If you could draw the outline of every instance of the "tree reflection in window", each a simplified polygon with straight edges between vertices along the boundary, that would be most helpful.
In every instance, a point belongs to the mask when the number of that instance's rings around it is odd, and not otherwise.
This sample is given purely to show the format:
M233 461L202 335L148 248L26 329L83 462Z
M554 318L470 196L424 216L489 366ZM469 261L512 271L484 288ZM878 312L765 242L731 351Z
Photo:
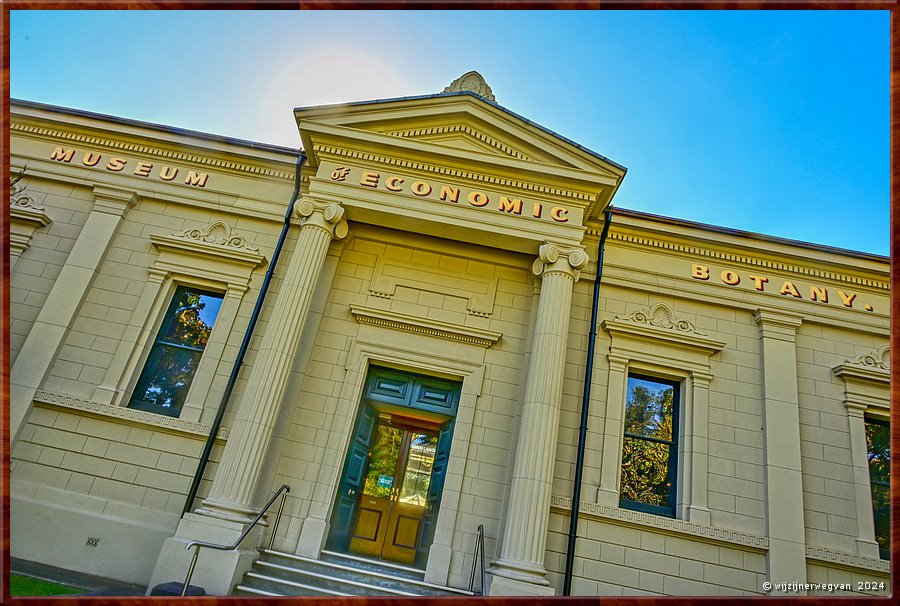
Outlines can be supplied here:
M630 375L628 381L628 394L626 404L620 491L620 506L673 517L675 512L675 471L677 456L676 432L678 392L678 383L636 375Z
M222 303L223 295L180 285L176 290L146 363L135 388L129 407L175 417L179 416L204 349L207 343Z
M889 423L885 421L881 421L867 418L865 427L867 444L867 455L869 467L875 530L875 537L879 547L881 559L890 559L890 505L889 501L890 491L890 446Z

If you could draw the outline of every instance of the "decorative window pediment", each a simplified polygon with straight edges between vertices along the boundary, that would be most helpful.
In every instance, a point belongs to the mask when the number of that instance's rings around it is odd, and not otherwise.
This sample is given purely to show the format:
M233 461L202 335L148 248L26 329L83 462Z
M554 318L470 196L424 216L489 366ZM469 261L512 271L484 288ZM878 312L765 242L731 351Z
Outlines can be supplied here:
M266 258L242 236L220 220L203 228L193 227L178 234L166 235L151 234L150 239L160 252L160 256L155 264L157 269L186 273L197 273L229 283L240 283L246 285L250 274L254 268L266 262Z
M625 336L642 341L649 341L683 349L693 350L708 356L723 349L727 343L709 337L699 332L693 323L685 319L677 318L669 307L663 303L658 303L646 309L636 311L626 316L617 316L612 320L607 320L602 323L603 328L613 336Z
M24 193L24 188L17 183L11 183L9 203L10 213L10 252L14 262L29 246L34 233L38 229L50 225L52 221L45 211L44 207L32 197Z
M886 384L890 383L890 346L886 345L832 368L835 375L846 380L858 380Z

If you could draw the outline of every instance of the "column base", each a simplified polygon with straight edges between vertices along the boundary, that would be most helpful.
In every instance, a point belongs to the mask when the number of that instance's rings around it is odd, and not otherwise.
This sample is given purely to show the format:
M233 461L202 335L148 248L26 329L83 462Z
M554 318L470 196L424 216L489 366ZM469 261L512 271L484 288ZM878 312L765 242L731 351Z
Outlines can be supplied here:
M880 558L880 551L878 543L874 541L865 539L857 538L855 541L857 554L867 557L876 558Z
M247 506L217 500L213 498L208 498L203 500L201 506L194 512L203 516L243 524L252 522L259 512ZM265 520L261 521L265 526Z
M303 521L299 541L294 554L310 558L318 559L322 548L325 542L329 524L323 518L308 517Z
M488 595L493 596L551 596L555 595L555 589L546 585L538 585L524 581L519 580L493 574Z
M614 508L619 506L619 492L600 487L597 492L597 496L596 500L597 504Z
M711 525L711 514L709 508L688 505L686 519L692 523L707 527Z
M148 586L148 594L158 584L176 581L180 583L184 581L194 552L194 548L186 549L188 542L196 540L225 545L231 545L239 538L245 528L244 524L189 513L185 515L179 523L175 536L168 538L164 542ZM236 550L226 551L202 548L190 584L203 587L208 595L228 596L259 555L257 548L262 538L262 529L257 526Z

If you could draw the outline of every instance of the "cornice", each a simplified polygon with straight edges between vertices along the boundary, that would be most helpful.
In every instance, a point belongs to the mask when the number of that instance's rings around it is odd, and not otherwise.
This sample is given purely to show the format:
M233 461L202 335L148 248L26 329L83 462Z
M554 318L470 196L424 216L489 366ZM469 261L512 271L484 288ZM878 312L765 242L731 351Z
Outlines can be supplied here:
M767 537L736 531L696 524L687 521L663 517L656 515L581 501L579 505L579 512L585 516L600 521L632 526L642 529L648 528L684 536L690 539L721 543L759 550L769 550L769 541ZM562 512L571 512L573 500L569 497L551 496L551 509L556 509Z
M890 561L848 553L823 547L806 546L806 558L823 562L842 565L844 567L874 571L886 574L890 574Z
M714 259L724 262L735 263L808 276L823 279L868 287L889 292L890 288L889 282L885 282L801 266L793 264L756 258L745 255L728 252L714 250L707 248L630 234L626 234L610 231L608 238L623 243L678 252L693 256L699 256ZM593 235L599 235L598 229L588 228L587 233Z
M420 162L415 162L398 158L356 150L350 150L330 145L320 144L313 147L316 154L321 153L363 161L395 166L409 170L427 172L454 178L458 178L485 183L500 187L515 188L534 192L541 195L551 196L578 201L582 203L589 203L593 201L594 197L588 194L488 175L481 174L459 169L451 168Z
M98 416L114 422L140 424L188 435L202 437L208 436L211 429L210 425L187 421L171 417L110 404L104 404L66 394L52 392L45 390L38 390L34 397L34 403L50 407L66 409L80 413ZM218 440L227 440L229 433L229 429L223 427L216 436Z
M400 137L410 137L440 135L461 132L470 136L511 157L527 161L533 160L519 151L465 124L454 124L452 125L443 125L431 127L417 128L403 130L385 131L383 134Z
M293 180L294 173L258 167L242 163L223 160L181 152L168 150L146 145L142 145L109 139L97 136L74 133L63 130L12 122L9 130L56 139L61 139L84 144L122 150L137 154L180 161L187 164L202 165L228 170L262 176Z
M465 326L457 324L394 312L355 305L350 305L350 311L358 322L421 334L427 335L449 340L472 344L487 348L500 340L502 333Z

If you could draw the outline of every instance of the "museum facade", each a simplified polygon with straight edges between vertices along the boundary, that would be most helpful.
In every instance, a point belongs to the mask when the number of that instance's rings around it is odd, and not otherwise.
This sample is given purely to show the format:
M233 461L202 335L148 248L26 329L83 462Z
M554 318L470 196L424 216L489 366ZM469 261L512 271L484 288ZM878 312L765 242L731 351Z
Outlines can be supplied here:
M22 101L10 103L10 333L11 556L152 586L185 579L195 540L231 546L270 500L276 503L234 550L201 549L191 582L214 594L284 595L276 584L248 586L261 555L309 568L343 558L384 574L420 574L421 587L515 595L886 595L888 591L889 259L611 207L625 168L498 105L481 77L470 71L440 94L295 109L302 151ZM481 566L475 552L483 536L485 582L470 583Z

